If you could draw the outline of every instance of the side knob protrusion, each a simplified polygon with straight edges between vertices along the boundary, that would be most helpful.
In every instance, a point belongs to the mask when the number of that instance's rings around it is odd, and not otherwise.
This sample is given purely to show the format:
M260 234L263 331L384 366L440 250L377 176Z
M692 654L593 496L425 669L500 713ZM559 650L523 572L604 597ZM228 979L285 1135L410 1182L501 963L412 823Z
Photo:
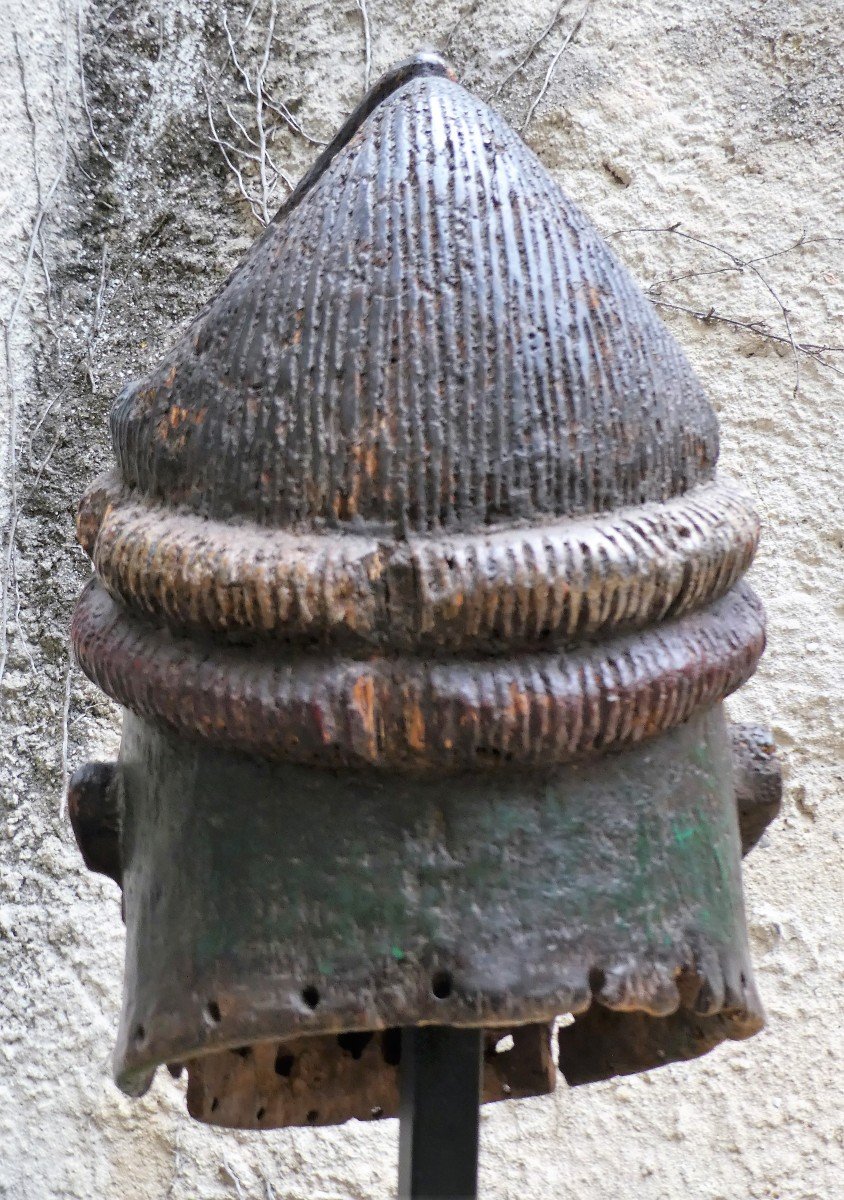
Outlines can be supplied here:
M766 726L752 724L734 724L730 726L736 802L741 840L742 854L746 855L759 841L768 826L777 816L781 809L782 785L782 772L772 733Z
M116 764L112 762L89 762L77 769L71 777L68 790L68 811L75 838L86 866L89 870L105 875L121 885L122 873L119 843L120 815L118 794L116 786Z

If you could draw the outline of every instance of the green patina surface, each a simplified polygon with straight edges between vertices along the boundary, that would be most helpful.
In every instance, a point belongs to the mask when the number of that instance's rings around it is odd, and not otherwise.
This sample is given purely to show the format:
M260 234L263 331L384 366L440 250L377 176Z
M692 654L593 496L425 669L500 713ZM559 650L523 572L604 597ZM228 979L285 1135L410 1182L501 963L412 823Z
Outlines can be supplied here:
M615 938L634 927L637 940L663 944L680 911L690 914L715 938L729 937L736 896L734 826L725 781L714 767L709 740L680 733L674 740L682 756L659 773L657 745L637 763L628 755L605 760L603 773L582 766L539 781L498 775L443 780L433 785L338 778L298 769L281 776L269 768L258 769L245 804L241 760L200 763L192 788L173 788L173 800L151 806L144 824L142 863L149 863L154 840L179 870L181 895L193 875L196 937L187 949L199 970L227 955L243 959L291 943L318 973L329 973L348 956L401 960L442 939L446 943L474 923L497 919L511 930L544 929L553 942L597 933ZM168 897L160 893L149 914L162 918ZM173 925L189 927L183 911ZM646 787L644 775L658 771Z
M537 996L597 963L670 961L677 948L702 941L717 953L735 943L743 920L739 882L739 849L725 730L717 711L633 751L540 775L502 771L425 781L265 766L198 748L192 755L135 721L124 742L127 815L123 832L130 953L141 964L136 1005L177 1006L186 985L194 996L237 987L243 980L272 981L280 994L304 980L353 996L377 985L401 990L414 972L447 961L459 987ZM166 780L153 795L148 779Z

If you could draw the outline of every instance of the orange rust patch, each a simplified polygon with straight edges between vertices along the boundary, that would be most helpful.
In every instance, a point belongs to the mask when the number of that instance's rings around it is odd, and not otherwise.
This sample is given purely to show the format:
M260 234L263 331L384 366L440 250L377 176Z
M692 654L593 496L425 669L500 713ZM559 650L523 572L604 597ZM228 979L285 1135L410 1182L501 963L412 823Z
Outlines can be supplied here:
M532 695L529 697L525 691L514 681L509 685L509 691L511 702L511 708L514 715L519 716L525 720L529 718L531 709Z
M408 697L405 701L403 708L403 716L406 742L412 750L420 754L425 751L426 740L425 736L426 726L424 717L419 705L412 697Z
M207 408L194 409L190 409L177 405L172 405L168 411L167 418L171 428L176 429L181 426L186 424L190 424L196 427L202 425L207 414Z
M359 753L370 761L377 761L379 757L376 708L377 702L374 679L371 674L365 673L358 676L351 687L350 704L354 740Z

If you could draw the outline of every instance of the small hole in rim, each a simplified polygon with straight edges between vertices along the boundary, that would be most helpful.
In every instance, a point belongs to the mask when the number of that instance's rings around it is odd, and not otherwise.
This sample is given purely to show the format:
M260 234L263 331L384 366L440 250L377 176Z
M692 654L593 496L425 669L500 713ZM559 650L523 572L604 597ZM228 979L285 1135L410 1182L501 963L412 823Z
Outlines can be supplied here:
M209 1021L213 1024L219 1024L221 1021L221 1011L218 1004L215 1000L210 1000L206 1006L206 1014Z
M266 1107L262 1106L257 1109L256 1114L256 1120L260 1121L264 1116L266 1112Z
M431 983L431 988L434 996L438 999L446 999L452 994L453 986L453 981L450 972L442 970L437 972L432 976Z
M146 1037L146 1031L144 1025L140 1024L136 1026L134 1033L134 1039L136 1043L140 1043L144 1041Z
M293 1055L279 1051L276 1056L274 1066L275 1073L280 1076L286 1078L290 1076L294 1065L295 1059Z
M320 995L318 990L314 985L309 985L302 989L301 996L304 1003L312 1010L316 1009L320 1001Z
M306 1115L306 1118L309 1124L314 1124L318 1119L319 1114L317 1110L309 1110Z
M337 1042L340 1049L351 1056L353 1060L358 1061L366 1048L372 1040L374 1035L370 1030L362 1032L350 1032L337 1035Z

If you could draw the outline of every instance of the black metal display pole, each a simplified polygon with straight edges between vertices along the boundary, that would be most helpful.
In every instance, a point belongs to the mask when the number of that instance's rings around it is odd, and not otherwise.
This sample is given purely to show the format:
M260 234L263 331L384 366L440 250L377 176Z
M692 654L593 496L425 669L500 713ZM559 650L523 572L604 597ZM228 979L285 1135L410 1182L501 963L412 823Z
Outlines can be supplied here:
M402 1029L399 1176L398 1200L477 1200L479 1112L483 1055L483 1034L481 1029L429 1026Z

